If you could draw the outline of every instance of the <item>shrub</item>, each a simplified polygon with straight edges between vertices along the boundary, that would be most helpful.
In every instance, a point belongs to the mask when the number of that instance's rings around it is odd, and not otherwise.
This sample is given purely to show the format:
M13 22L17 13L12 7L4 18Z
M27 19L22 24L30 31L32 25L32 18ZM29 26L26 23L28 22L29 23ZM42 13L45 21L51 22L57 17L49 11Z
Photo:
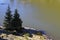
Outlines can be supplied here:
M36 32L36 35L41 35L42 37L42 33L40 32Z

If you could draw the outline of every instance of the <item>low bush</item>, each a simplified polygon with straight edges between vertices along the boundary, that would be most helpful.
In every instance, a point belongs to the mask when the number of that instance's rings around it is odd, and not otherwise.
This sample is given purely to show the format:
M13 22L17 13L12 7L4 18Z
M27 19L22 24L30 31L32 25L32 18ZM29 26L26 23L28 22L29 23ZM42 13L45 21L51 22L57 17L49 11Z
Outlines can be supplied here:
M40 32L36 32L36 35L41 35L42 37L42 33Z

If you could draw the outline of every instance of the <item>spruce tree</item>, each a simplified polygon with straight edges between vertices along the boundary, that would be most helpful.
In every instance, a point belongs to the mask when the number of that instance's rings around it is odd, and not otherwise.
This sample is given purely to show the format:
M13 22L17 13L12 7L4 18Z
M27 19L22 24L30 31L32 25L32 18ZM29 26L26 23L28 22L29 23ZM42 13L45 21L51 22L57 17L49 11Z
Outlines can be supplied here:
M14 30L19 31L21 30L22 26L22 21L19 14L17 9L15 9L14 15L12 21L12 25Z
M10 30L11 28L11 24L12 16L11 11L9 5L5 16L4 22L4 26L6 30L7 29Z

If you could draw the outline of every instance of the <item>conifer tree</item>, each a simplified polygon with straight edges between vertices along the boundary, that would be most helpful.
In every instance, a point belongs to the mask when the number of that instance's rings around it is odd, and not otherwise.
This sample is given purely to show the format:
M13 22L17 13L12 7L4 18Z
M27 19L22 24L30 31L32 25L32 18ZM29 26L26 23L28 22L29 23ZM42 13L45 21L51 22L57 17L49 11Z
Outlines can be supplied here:
M17 30L21 30L22 26L22 21L19 14L17 9L15 9L14 15L12 21L12 25L14 30L19 31Z
M4 23L4 25L2 25L6 28L4 29L9 29L7 30L11 29L11 24L12 16L11 11L9 5L5 16Z

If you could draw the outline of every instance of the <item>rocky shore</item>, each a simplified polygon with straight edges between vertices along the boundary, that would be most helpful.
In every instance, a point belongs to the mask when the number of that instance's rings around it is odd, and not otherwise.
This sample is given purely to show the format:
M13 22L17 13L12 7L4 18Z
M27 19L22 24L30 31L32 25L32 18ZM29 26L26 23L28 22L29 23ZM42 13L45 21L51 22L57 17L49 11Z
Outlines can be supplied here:
M45 32L41 31L38 31L34 29L25 28L23 31L24 31L24 34L20 33L14 33L10 32L10 33L6 31L1 29L0 32L0 40L53 40L48 36L47 36Z
M30 37L26 35L22 36L17 36L10 34L9 35L5 34L1 34L0 37L7 40L51 40L53 39L49 39L46 35L40 36L42 35L34 35L33 33L33 37Z

